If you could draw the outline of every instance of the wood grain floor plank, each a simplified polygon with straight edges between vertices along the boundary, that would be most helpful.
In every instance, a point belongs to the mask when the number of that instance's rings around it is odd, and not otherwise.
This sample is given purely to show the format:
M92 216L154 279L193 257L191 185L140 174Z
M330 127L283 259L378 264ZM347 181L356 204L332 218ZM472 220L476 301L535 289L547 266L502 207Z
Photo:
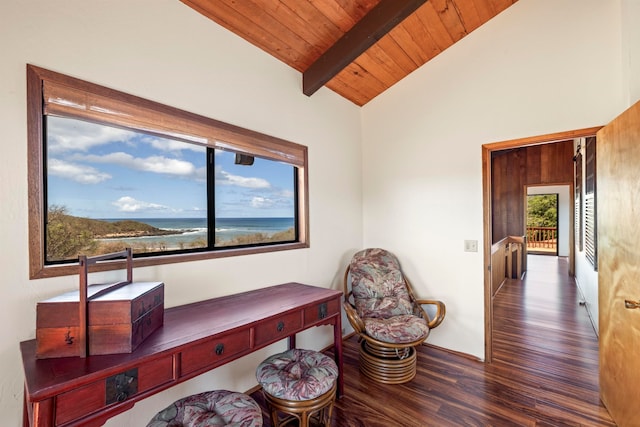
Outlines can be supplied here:
M580 296L573 279L568 276L566 258L536 255L528 258L528 271L524 280L509 280L495 297L494 304L495 323L493 336L494 362L489 364L427 344L417 349L417 376L407 384L395 385L379 384L363 376L359 370L357 337L351 337L343 341L345 395L335 403L332 421L333 427L411 427L490 426L498 427L529 426L541 427L552 426L616 426L599 399L598 374L598 341L585 308L579 304ZM260 390L251 394L263 408L264 427L271 427Z

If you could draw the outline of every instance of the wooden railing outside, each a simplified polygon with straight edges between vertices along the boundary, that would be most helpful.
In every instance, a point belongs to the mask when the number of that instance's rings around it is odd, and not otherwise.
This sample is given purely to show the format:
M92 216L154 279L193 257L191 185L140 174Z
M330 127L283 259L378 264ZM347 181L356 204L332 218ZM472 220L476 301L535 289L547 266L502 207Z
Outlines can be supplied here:
M530 251L536 251L555 252L557 249L557 227L527 227L526 231L527 239L527 249Z

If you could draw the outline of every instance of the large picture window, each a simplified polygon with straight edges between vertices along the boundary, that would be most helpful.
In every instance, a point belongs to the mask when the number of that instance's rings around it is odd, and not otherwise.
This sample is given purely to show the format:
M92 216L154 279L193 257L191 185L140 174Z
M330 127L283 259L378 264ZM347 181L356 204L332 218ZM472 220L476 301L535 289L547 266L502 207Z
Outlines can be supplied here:
M132 246L136 266L176 262L260 252L308 247L307 151L306 147L159 104L36 67L28 66L29 140L30 276L34 278L76 273L78 255L90 256L119 251ZM121 268L120 261L100 265L102 269Z

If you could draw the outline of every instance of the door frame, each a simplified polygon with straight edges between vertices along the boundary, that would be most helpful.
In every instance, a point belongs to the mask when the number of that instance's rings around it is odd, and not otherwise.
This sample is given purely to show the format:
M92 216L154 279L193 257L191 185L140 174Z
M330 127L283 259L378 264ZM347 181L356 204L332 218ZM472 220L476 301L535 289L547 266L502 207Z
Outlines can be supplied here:
M485 363L491 363L493 359L493 303L491 279L491 257L492 235L492 215L491 158L492 152L497 151L558 142L595 135L603 126L593 127L505 141L485 144L482 145L483 194L483 229L484 243L483 247L484 257L484 288L485 322ZM570 235L569 267L570 273L574 273L575 258L574 247L574 208L575 204L571 204ZM571 191L573 195L573 185L571 185Z
M569 235L571 224L571 218L568 217L571 215L572 182L566 183L550 184L537 184L529 185L525 184L524 193L524 220L525 228L528 221L528 205L529 197L539 195L548 195L555 196L556 200L557 239L556 244L555 256L560 256L561 252L567 253L565 256L568 257L567 251L561 251L561 243L563 249L567 248L571 252ZM569 201L568 205L562 205L561 200L564 195L569 196ZM538 193L530 194L531 189L544 189L545 193ZM562 189L563 193L557 192L545 192L549 189ZM552 252L542 251L539 254L546 255L552 255ZM569 212L566 212L562 209L568 207ZM561 215L561 210L568 216ZM527 251L530 246L527 243ZM575 273L571 271L568 273L572 274ZM563 242L566 238L567 242Z

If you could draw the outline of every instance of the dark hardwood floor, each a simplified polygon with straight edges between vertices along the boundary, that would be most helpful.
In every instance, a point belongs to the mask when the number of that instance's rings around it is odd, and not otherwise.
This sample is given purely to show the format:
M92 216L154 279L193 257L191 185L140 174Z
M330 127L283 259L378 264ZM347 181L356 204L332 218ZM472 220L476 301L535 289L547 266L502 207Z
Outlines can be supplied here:
M335 403L332 426L364 426L368 427L391 426L616 426L600 402L598 394L598 342L585 308L578 303L580 297L574 282L568 275L566 260L558 257L537 255L528 257L528 271L524 281L512 280L506 283L494 299L494 363L488 364L428 345L419 347L417 376L411 382L400 385L384 385L376 383L361 375L358 369L358 354L357 337L352 337L344 341L345 395ZM263 406L265 427L271 427L260 390L251 395Z

